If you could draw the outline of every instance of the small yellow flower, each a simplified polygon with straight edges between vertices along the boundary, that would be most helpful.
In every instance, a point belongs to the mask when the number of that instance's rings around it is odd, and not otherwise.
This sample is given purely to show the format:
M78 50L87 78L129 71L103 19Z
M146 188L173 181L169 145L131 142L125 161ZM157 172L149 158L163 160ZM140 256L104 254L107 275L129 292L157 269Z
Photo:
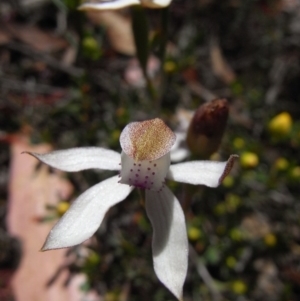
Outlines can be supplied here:
M85 261L82 267L84 268L82 269L88 273L90 273L93 271L98 270L100 262L101 262L101 258L99 254L98 253L93 251L89 251L90 253L85 259Z
M286 112L282 112L271 119L268 125L268 130L269 128L270 133L276 136L285 136L289 134L290 133L293 121L291 116L290 114Z
M99 59L101 55L101 52L100 47L96 39L92 37L85 37L82 41L83 52L85 55L85 56L95 60Z
M233 211L234 213L239 206L241 202L241 200L239 196L234 194L229 194L226 196L226 200L225 200L227 211L232 213Z
M235 280L232 284L232 291L236 294L241 295L245 294L245 293L247 290L247 286L245 282L241 280Z
M98 50L99 47L97 42L95 38L91 37L85 37L82 42L83 47L84 47L90 50Z
M291 170L290 174L293 180L300 180L300 166L297 166L295 167Z
M231 239L235 241L242 241L243 239L243 233L240 229L236 228L234 228L230 231L230 235L229 233Z
M231 176L227 176L223 181L222 183L224 187L229 188L233 186L234 184L234 178Z
M259 162L259 158L258 157L255 153L249 152L245 152L241 154L240 160L241 166L245 168L253 168L257 166Z
M176 64L172 61L168 61L164 63L164 71L168 73L171 73L175 71L176 69Z
M267 247L272 247L276 245L277 243L277 238L274 234L270 233L266 235L265 234L264 241L265 245L269 246Z
M119 299L118 295L114 292L109 292L105 294L104 300L107 301L117 301Z
M233 145L236 149L240 149L244 148L245 144L245 140L242 138L238 138L240 137L236 138L233 140Z
M288 160L282 157L278 158L275 162L275 166L276 170L280 171L284 171L287 170L288 166L289 168L289 164Z
M63 201L59 203L58 204L56 208L57 213L60 217L61 216L69 209L70 205L68 202Z
M236 257L230 256L226 258L226 265L230 268L234 268L237 262L235 258Z
M199 239L200 237L201 239L202 234L201 230L199 228L195 227L190 227L188 230L188 236L191 241L195 241Z

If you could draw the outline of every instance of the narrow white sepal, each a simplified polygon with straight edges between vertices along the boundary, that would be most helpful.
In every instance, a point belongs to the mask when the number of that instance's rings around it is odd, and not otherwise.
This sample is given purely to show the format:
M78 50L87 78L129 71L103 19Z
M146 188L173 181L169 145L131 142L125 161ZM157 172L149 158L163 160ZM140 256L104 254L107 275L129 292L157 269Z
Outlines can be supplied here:
M132 190L132 188L127 185L118 183L118 176L114 176L92 187L79 196L72 204L69 209L57 223L50 232L42 249L43 251L73 246L81 243L92 236L99 227L106 213L110 207L125 199Z
M54 151L46 154L39 154L31 152L22 152L33 156L42 162L50 166L61 170L70 172L74 172L87 169L95 169L116 170L120 170L120 165L121 159L120 154L114 151L98 147L80 147L78 148L74 148L63 150Z
M186 277L188 262L188 244L186 231L185 218L180 203L170 190L166 186L159 192L154 192L146 189L146 211L153 228L153 236L152 245L154 269L159 280L180 300L182 300L182 289Z
M123 8L132 5L136 5L140 4L140 1L138 0L110 0L112 1L104 0L106 1L101 1L97 3L89 2L84 3L77 8L80 10L111 10Z
M168 173L167 178L171 180L197 185L205 185L211 187L217 187L229 173L233 165L234 161L238 156L236 155L231 155L227 162L201 161L195 161L187 162L171 165Z

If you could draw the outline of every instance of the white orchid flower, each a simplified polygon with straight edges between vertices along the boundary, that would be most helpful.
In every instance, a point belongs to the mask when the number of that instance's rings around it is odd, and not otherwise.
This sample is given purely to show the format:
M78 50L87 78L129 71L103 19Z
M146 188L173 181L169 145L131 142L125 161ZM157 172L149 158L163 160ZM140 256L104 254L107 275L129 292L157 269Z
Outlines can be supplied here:
M86 147L55 151L47 154L27 153L52 167L62 170L72 172L93 168L119 171L121 173L95 185L82 194L74 201L69 209L51 230L42 249L47 250L74 246L81 243L91 237L99 227L106 213L110 207L124 200L135 187L145 189L145 202L146 212L151 222L153 229L153 237L152 246L154 269L159 279L178 299L182 301L182 288L186 277L188 262L188 245L184 213L178 200L165 184L166 179L197 185L201 184L211 187L217 187L229 172L233 164L235 155L231 156L227 162L195 161L170 165L170 150L176 139L175 135L167 125L160 119L156 118L148 121L130 123L123 130L120 137L120 143L123 151L121 155L114 151L98 147Z
M136 5L140 5L145 7L154 9L161 8L169 6L172 0L99 0L101 1L93 2L87 2L82 4L78 9L81 10L109 10L120 9L129 6Z

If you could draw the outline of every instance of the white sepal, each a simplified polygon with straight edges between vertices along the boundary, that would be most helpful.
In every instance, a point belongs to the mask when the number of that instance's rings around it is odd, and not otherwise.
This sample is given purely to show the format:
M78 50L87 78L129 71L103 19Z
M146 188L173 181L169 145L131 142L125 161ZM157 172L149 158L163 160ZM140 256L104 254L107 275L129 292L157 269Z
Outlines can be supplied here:
M171 161L174 162L179 162L185 160L189 155L190 154L188 150L182 147L180 147L178 148L173 150L172 149L170 153L171 157Z
M106 1L100 1L97 3L90 2L84 3L80 6L77 8L80 10L109 10L120 9L128 6L141 4L139 0L113 0L109 1L105 0Z
M92 187L79 196L72 204L68 211L66 212L53 228L49 234L42 249L43 251L73 246L81 243L92 236L99 227L106 213L110 207L125 199L132 190L128 185L118 183L118 176L114 176Z
M237 156L235 155L231 155L227 162L201 161L195 161L187 162L171 165L169 171L167 175L167 179L191 184L196 185L205 185L211 187L217 187L228 174L233 166L234 160Z
M186 277L188 262L188 244L186 231L185 218L180 203L170 190L166 186L159 192L154 192L146 189L146 211L153 228L153 234L152 247L154 267L157 276L164 285L180 300L182 300L182 289Z
M176 136L176 140L170 151L171 157L171 162L178 162L182 161L188 157L190 153L189 152L186 147L182 146L183 143L184 145L186 138L186 133L176 132L175 131Z
M170 4L172 0L141 0L141 4L146 7L151 8L162 8L167 6L170 5Z
M121 159L120 154L114 151L98 147L81 147L77 148L74 148L63 150L54 151L46 154L39 154L31 152L23 152L33 156L42 162L50 166L64 171L73 172L89 169L91 169L120 170L120 165Z

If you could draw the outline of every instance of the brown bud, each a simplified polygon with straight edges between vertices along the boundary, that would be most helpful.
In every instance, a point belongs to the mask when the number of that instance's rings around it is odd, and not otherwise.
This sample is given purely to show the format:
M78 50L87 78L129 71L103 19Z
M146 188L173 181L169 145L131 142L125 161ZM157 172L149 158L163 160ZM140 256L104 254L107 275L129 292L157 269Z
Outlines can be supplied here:
M226 99L215 99L200 106L196 111L190 123L187 135L187 144L192 153L198 157L205 159L209 158L211 154L217 151L224 133L228 117L229 109L228 103Z

